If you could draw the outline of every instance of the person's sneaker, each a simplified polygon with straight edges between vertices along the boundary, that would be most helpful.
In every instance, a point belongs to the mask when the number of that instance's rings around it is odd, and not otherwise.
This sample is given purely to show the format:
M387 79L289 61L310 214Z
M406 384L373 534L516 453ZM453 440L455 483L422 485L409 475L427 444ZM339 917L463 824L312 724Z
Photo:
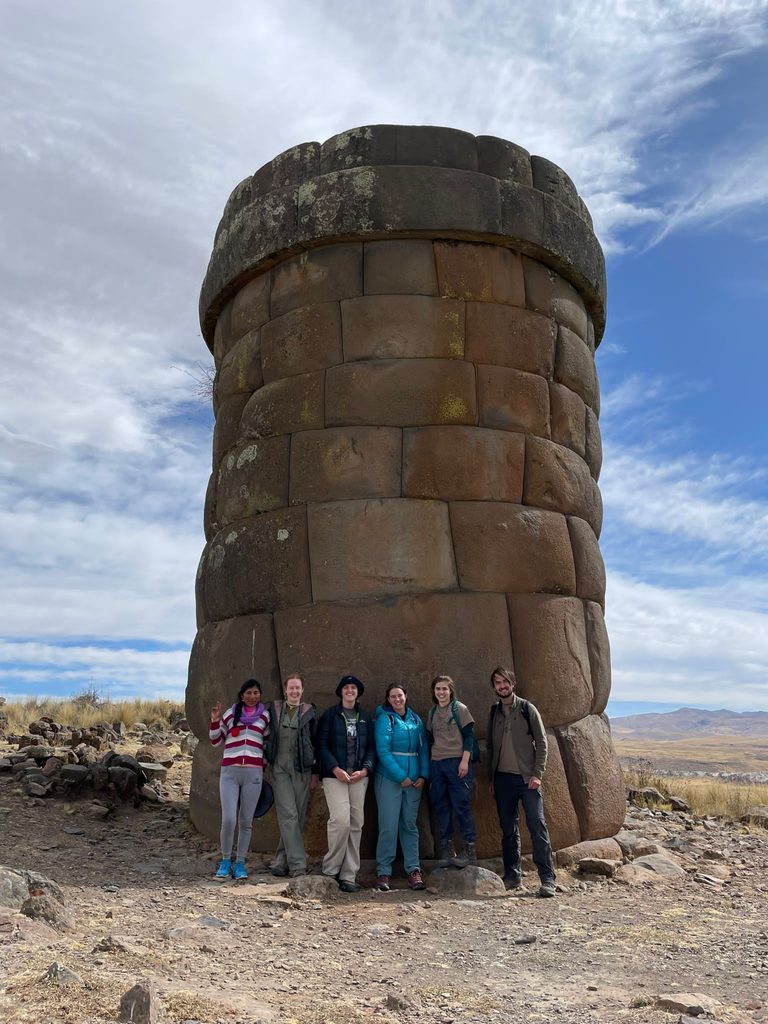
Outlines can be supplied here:
M288 868L274 865L269 868L271 874L276 877L288 877L289 873Z
M427 888L422 878L421 872L419 869L415 869L408 874L408 886L413 890L423 890Z
M218 880L226 880L230 875L232 867L230 859L222 859L215 873L214 878Z
M233 871L233 880L246 880L248 877L248 873L244 861L236 861Z
M347 893L353 893L361 890L363 887L354 881L342 880L338 882L340 891Z
M379 875L377 878L375 888L381 892L387 892L391 891L390 880L390 875Z
M522 881L518 876L512 875L503 875L502 880L506 890L516 890L522 888Z
M556 889L554 881L548 881L546 882L542 882L537 892L537 896L544 898L551 898L556 896Z

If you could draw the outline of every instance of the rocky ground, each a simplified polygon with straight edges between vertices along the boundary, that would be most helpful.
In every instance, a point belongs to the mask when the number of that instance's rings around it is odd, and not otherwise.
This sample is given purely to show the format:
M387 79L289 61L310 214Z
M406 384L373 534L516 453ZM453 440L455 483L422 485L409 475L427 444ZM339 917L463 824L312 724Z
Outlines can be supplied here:
M138 1020L224 1024L291 1021L300 1024L533 1022L658 1024L708 1018L731 1024L768 1021L768 832L738 824L695 819L688 814L631 809L619 840L575 852L576 864L559 869L560 894L550 901L534 898L535 875L526 875L523 892L504 894L484 872L438 872L429 891L343 895L327 880L313 875L288 890L262 868L243 885L213 883L215 850L189 827L185 803L191 759L178 753L163 784L164 803L116 804L108 816L92 808L89 796L30 798L12 773L0 773L0 864L46 876L61 888L28 874L18 892L19 875L0 871L0 1021L9 1024L97 1024L120 1019L121 997L143 978L149 981L151 1012L143 1017L142 999L123 1001L123 1015Z

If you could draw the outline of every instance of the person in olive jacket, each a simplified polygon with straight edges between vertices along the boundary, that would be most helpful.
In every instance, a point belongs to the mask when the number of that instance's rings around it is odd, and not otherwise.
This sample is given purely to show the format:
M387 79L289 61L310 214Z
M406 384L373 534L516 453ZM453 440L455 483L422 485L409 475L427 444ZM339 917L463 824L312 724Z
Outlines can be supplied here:
M337 878L342 892L351 893L361 889L355 880L360 864L360 844L364 818L364 803L369 779L375 764L375 743L373 722L370 714L360 707L359 700L364 691L364 684L354 676L348 675L341 679L335 692L340 702L323 713L318 726L317 747L323 789L330 813L327 827L328 851L322 863L323 874Z

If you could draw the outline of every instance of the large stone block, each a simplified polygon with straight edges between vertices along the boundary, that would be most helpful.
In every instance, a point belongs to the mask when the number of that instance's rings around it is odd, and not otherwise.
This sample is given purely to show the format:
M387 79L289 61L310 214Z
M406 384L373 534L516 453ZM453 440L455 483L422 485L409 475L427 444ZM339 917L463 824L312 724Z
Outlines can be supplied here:
M315 371L284 378L266 384L251 396L243 410L241 431L244 437L260 438L306 430L323 428L324 424L324 371Z
M438 292L435 259L431 240L408 239L367 242L364 247L364 291L365 295L388 294L399 294L436 296Z
M582 839L597 839L615 835L624 820L626 804L623 780L620 766L613 749L608 722L604 716L591 715L579 721L556 730L571 795L581 826Z
M222 308L216 320L213 341L213 351L215 364L218 366L231 347L235 340L232 336L231 325L231 316L233 301L231 298Z
M407 497L438 498L444 500L491 500L520 502L522 493L525 443L523 435L471 426L427 426L403 431L403 495Z
M576 721L589 714L593 701L593 694L583 606L578 598L553 596L545 594L511 594L507 597L519 693L538 707L547 726L557 726Z
M348 130L332 137L321 145L320 170L323 175L333 171L348 169L354 167L397 163L397 125L372 125Z
M223 458L219 468L216 505L216 520L222 528L234 521L286 506L288 502L288 479L290 439L286 434L268 438L243 442L232 450Z
M593 357L587 346L578 335L561 325L558 331L554 377L556 381L580 395L586 404L590 405L594 402L596 373Z
M457 587L447 504L398 498L334 502L309 505L308 510L308 528L313 597L316 602L407 593L425 590L445 590Z
M586 338L587 326L587 314L583 300L575 288L560 275L539 261L524 257L523 262L525 280L526 300L528 307L553 318L560 324L576 332L582 339Z
M604 564L596 536L591 526L584 520L574 516L567 516L576 572L576 595L583 599L604 605L606 577Z
M434 249L440 295L450 298L509 304L515 306L525 306L525 294L521 256L508 249L494 245L459 242L434 242Z
M362 265L363 248L361 242L333 245L303 253L277 266L272 272L271 315L275 318L299 307L348 298L362 294Z
M417 426L429 424L475 424L477 415L475 373L472 364L455 360L425 359L398 359L351 363L329 369L326 373L326 422L327 426L364 424L394 426Z
M342 302L343 346L345 361L373 359L432 357L450 359L464 359L464 303L449 299L418 295L377 295L363 297Z
M252 396L247 393L240 393L223 400L217 407L213 439L213 469L216 470L222 457L239 439L241 435L241 421L244 409Z
M474 363L509 367L551 378L554 368L554 357L557 326L554 320L536 313L517 307L485 302L468 302L466 308L466 333L465 358Z
M551 433L552 440L571 449L583 458L585 454L586 428L586 407L580 396L563 385L549 381Z
M588 647L594 696L591 712L594 716L604 713L610 695L611 683L611 665L609 641L601 605L591 601L585 601L584 605Z
M209 623L199 630L193 644L190 658L185 703L186 713L191 729L202 742L207 742L210 708L219 701L223 707L231 705L236 698L239 687L246 679L255 678L261 683L264 699L270 699L280 694L280 677L271 614L242 616Z
M215 508L216 504L216 489L217 473L212 472L209 477L205 497L203 521L204 531L206 541L211 540L218 530Z
M498 592L574 594L576 585L574 563L565 517L560 514L527 508L521 505L489 501L459 501L450 504L451 525L459 583L463 589Z
M472 171L477 170L478 162L476 140L472 134L456 129L437 126L410 125L399 125L397 129L397 163L408 165L428 165Z
M549 194L575 211L580 212L578 192L572 180L559 166L540 156L531 155L531 163L533 186L543 192Z
M601 434L597 417L590 407L586 407L586 416L585 425L586 429L585 444L585 458L594 480L598 481L602 465L603 454Z
M246 284L235 294L232 305L230 329L232 337L235 340L258 328L270 319L270 287L271 283L270 274L266 272L254 278Z
M222 402L233 395L245 393L249 396L263 384L261 357L260 330L255 330L247 334L234 344L222 361L215 381L214 394L216 410Z
M343 362L341 334L341 316L338 302L334 301L296 309L265 324L261 332L261 353L264 381L269 382L285 377L315 371Z
M544 225L544 215L543 194L535 189L513 181L499 182L499 196L502 233L512 239L520 248L525 249L531 244L536 245L542 236Z
M401 493L402 432L399 428L364 426L353 426L295 433L291 439L290 503L323 502L350 499L399 497Z
M301 506L266 513L222 529L209 545L203 573L206 611L209 619L214 620L308 603L312 598L308 558L305 507Z
M481 173L488 174L503 181L513 181L529 187L532 186L532 173L529 153L523 148L506 140L491 136L478 136L476 140L478 155L478 169Z
M488 708L493 699L488 676L496 664L513 664L505 597L495 594L448 593L404 596L367 604L317 604L304 608L285 609L274 614L279 663L305 672L312 681L312 700L322 707L335 702L334 691L341 674L355 673L367 686L363 704L371 710L382 701L387 684L395 681L407 686L410 704L421 714L426 714L431 704L430 682L437 673L449 673L456 682L462 699L473 711L483 737Z
M252 180L252 192L264 194L278 188L297 185L309 177L317 175L320 170L320 145L316 142L308 142L293 147L278 155L254 173Z
M565 447L539 437L527 437L526 442L526 465L523 500L525 504L578 516L588 522L598 537L602 523L602 502L599 490L591 476L587 465L576 453Z
M481 426L541 435L548 437L550 432L549 397L547 381L535 374L527 373L507 367L478 365L477 378L479 413L479 421Z

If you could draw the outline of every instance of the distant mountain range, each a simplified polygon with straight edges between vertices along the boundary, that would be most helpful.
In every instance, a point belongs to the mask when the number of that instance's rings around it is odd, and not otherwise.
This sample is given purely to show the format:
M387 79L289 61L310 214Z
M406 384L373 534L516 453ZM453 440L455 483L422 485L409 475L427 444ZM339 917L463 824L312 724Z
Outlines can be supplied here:
M732 736L768 739L768 712L745 712L739 713L727 710L708 711L694 708L682 708L672 712L640 714L611 719L612 735L617 739L640 739L657 740L691 738L710 736Z

